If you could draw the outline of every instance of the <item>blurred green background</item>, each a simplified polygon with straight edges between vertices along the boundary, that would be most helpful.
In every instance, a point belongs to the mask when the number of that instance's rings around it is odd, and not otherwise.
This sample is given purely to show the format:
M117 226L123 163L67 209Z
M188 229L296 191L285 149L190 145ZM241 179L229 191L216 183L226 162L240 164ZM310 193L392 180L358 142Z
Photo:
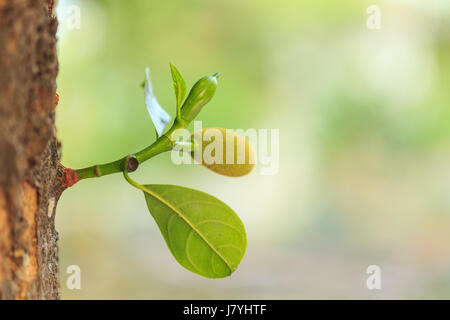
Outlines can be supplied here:
M154 91L161 105L174 115L175 102L168 63L176 64L190 87L199 77L221 71L217 95L199 115L204 127L280 129L280 165L277 175L263 176L257 168L250 176L235 179L216 175L201 166L175 166L168 153L146 162L133 176L138 182L176 184L206 191L229 204L240 216L247 228L248 250L238 270L229 278L221 280L204 279L183 269L170 254L147 208L142 194L127 184L119 174L81 182L64 193L59 203L56 221L60 239L60 278L63 299L188 299L415 298L450 298L450 3L445 0L334 1L264 0L82 1L60 0L58 4L60 72L57 81L60 100L57 110L57 133L62 143L62 162L66 167L77 168L110 161L141 149L153 141L154 131L144 104L143 91L140 87L146 65L151 68ZM380 266L382 273L382 290L366 289L366 267L374 264ZM69 290L66 286L66 267L80 265L82 278L82 290ZM381 9L381 30L368 30L366 7L377 3ZM80 7L81 13L80 29L68 29L72 4Z

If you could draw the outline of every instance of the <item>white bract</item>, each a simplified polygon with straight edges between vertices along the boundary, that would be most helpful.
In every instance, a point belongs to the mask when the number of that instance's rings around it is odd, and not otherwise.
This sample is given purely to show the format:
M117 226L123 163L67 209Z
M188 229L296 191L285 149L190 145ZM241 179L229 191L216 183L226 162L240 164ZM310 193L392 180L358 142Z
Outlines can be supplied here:
M150 78L150 72L148 67L145 70L146 75L145 80L145 89L144 87L145 102L147 109L155 128L158 138L162 134L164 129L167 124L171 119L171 117L160 105L154 96Z

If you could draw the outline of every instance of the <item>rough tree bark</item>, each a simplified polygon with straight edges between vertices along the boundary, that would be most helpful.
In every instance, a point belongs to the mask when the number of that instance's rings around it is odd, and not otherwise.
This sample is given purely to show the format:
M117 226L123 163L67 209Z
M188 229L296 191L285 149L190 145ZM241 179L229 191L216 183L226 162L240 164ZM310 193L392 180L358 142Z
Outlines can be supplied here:
M58 143L55 137L54 115L57 67L56 38L57 21L53 14L53 0L0 0L0 299L59 299L57 265L57 233L54 226L55 207L60 194L54 187L64 172L59 163L57 148Z

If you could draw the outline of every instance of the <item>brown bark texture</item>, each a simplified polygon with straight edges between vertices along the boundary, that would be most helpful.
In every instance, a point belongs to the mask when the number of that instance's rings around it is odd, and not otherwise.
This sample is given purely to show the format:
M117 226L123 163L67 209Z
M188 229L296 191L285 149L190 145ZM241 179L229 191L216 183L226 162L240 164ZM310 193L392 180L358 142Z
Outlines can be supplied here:
M54 116L57 68L56 41L57 20L53 13L53 0L0 0L0 299L59 299L57 259L58 252L57 243L58 236L54 226L55 207L60 194L54 188L62 171L59 161L57 147L58 143L55 137Z

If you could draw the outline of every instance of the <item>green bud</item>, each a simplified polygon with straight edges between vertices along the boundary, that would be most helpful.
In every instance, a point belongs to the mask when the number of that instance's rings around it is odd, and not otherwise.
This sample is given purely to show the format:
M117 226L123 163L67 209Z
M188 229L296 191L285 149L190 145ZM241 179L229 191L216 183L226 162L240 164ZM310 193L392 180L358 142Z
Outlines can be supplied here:
M209 76L204 77L197 81L190 91L188 96L184 102L181 108L181 119L185 121L190 122L196 117L206 103L207 103L211 100L215 93L217 86L217 78L219 77L219 73Z
M254 167L256 160L255 152L246 138L229 129L219 128L206 128L192 134L191 139L196 151L190 153L192 158L214 172L227 176L233 177L237 177L245 175L251 172Z

